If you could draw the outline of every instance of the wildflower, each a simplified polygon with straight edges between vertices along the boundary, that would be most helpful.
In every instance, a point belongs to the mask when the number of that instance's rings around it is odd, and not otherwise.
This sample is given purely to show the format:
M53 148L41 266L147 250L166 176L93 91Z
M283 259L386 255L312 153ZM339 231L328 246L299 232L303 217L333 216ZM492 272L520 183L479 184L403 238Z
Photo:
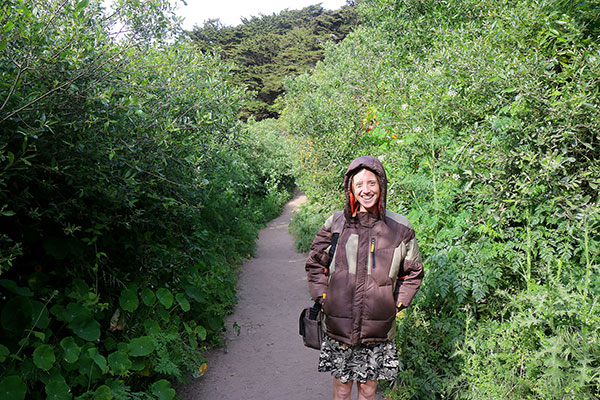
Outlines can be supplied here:
M203 363L200 367L198 373L199 371L199 375L202 376L206 370L207 368L207 363Z

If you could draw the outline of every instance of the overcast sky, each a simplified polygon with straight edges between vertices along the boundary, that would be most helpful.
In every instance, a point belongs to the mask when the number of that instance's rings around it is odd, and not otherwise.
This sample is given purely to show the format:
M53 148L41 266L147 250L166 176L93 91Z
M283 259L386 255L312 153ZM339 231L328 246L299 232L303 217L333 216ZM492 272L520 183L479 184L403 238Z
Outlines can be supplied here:
M194 25L202 26L205 20L213 18L219 18L221 22L225 25L235 26L241 23L240 17L251 18L252 16L267 15L280 12L285 9L301 9L307 6L320 3L325 9L338 9L347 3L345 0L241 0L186 0L187 7L180 1L177 2L177 14L184 18L183 25L184 29L191 30Z

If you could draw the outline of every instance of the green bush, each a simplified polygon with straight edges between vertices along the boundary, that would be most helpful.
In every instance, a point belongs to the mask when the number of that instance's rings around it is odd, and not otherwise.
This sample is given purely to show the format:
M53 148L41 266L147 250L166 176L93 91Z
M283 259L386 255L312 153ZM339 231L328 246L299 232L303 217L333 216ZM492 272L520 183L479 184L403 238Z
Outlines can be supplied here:
M600 294L598 274L600 252L598 188L600 173L597 132L600 120L597 80L600 71L599 10L597 3L545 2L456 2L371 0L363 2L358 10L365 23L337 46L330 46L314 73L289 82L283 118L297 148L298 181L313 203L294 221L294 230L306 244L331 210L343 207L341 184L345 167L356 156L370 154L382 159L389 177L389 209L406 214L413 224L424 256L426 275L423 287L399 328L401 370L397 384L388 389L393 398L592 398L600 395L599 376L589 372L598 368L600 324L592 317ZM576 350L568 340L586 340L585 350Z
M246 147L256 136L241 127L236 117L245 94L226 83L229 66L215 56L199 54L190 44L176 40L168 1L117 1L113 11L104 13L100 1L28 2L10 0L1 6L0 21L0 189L0 324L0 391L6 398L174 398L171 382L184 380L203 371L202 349L219 342L224 318L235 302L236 265L251 254L259 226L280 209L294 185L282 156L276 160L258 158ZM278 153L272 141L255 145L257 151Z

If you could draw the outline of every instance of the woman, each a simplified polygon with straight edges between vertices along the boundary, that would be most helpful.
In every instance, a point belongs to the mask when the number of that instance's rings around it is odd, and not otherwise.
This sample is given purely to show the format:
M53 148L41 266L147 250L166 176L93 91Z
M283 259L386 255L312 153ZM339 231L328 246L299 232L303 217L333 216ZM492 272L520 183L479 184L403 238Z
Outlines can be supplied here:
M333 400L350 399L353 382L357 382L358 400L374 399L378 380L395 380L398 373L398 361L395 340L395 318L397 313L408 306L419 288L423 277L423 269L413 227L405 217L386 210L387 177L381 163L376 157L364 156L356 159L351 163L345 175L344 183L346 202L344 210L335 212L325 223L314 239L306 264L306 268L311 296L322 304L324 312L325 338L322 345L319 360L319 372L331 371L333 378ZM329 248L337 240L335 252L329 266Z

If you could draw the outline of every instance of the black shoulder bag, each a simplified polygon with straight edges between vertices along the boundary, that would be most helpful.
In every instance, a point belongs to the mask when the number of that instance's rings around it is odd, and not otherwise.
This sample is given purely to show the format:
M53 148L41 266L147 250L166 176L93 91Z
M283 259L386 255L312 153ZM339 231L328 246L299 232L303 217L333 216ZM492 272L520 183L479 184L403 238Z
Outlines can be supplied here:
M299 333L303 338L304 345L311 348L320 349L323 338L322 317L322 311L321 304L316 301L312 307L308 307L302 310L299 319ZM339 235L339 233L333 233L331 245L329 252L329 261L326 268L328 269L333 259Z

